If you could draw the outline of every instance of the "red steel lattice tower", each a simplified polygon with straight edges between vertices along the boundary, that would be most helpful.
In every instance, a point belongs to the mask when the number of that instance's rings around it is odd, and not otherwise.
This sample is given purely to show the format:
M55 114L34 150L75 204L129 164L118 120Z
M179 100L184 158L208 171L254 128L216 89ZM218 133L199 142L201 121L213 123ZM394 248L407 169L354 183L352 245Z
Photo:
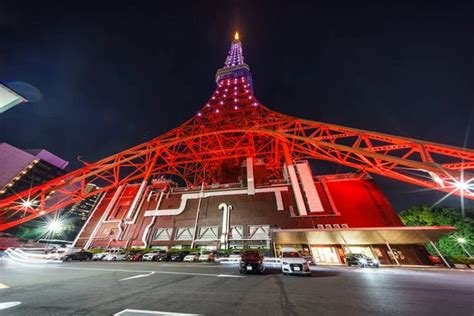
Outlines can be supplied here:
M283 164L291 166L295 160L306 159L324 160L435 190L474 199L474 178L471 172L474 168L474 150L461 148L297 118L273 111L260 103L254 95L250 68L244 61L241 42L237 32L224 65L216 74L216 89L208 101L196 115L176 128L150 141L90 164L44 184L0 200L0 232L32 219L58 210L70 204L98 193L110 190L122 184L141 182L140 190L144 189L151 178L164 175L178 177L188 186L197 186L203 183L225 183L231 172L242 165L248 156L267 165L269 179L282 179ZM97 183L101 187L91 191L86 189L86 183Z

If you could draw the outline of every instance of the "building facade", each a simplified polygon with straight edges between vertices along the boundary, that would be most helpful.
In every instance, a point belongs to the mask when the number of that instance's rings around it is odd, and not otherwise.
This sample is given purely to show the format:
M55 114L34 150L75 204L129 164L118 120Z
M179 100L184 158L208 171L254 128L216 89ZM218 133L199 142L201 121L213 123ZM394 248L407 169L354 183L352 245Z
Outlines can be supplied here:
M23 191L51 180L63 175L66 173L65 168L69 165L67 161L43 149L23 150L15 147L7 143L0 143L0 199L4 198Z

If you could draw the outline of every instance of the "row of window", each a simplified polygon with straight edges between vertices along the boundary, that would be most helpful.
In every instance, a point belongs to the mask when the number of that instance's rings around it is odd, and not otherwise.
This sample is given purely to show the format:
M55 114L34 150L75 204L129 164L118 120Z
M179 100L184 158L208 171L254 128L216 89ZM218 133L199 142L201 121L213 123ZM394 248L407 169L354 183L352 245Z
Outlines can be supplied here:
M266 240L270 238L270 225L248 225L246 230L244 229L244 225L232 225L228 234L228 240L240 240L244 239L257 240ZM158 241L178 240L182 241L193 240L195 233L194 227L170 227L166 228L158 228L155 232L153 240ZM203 240L208 241L220 239L221 226L205 226L203 227L199 227L198 234L196 238L198 240Z
M323 224L318 224L317 227L319 229L331 229L335 228L336 229L345 228L349 228L347 224Z

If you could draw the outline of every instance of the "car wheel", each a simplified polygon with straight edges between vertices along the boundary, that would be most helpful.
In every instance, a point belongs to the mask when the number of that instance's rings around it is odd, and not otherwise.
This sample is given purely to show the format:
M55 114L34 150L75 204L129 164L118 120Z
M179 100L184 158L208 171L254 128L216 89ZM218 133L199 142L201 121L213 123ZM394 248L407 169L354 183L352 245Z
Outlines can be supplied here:
M113 256L112 261L116 261L116 257L114 257Z
M71 257L67 257L66 260L67 262L71 262L72 260L72 258Z
M87 256L86 261L91 261L91 259L92 258L88 257Z

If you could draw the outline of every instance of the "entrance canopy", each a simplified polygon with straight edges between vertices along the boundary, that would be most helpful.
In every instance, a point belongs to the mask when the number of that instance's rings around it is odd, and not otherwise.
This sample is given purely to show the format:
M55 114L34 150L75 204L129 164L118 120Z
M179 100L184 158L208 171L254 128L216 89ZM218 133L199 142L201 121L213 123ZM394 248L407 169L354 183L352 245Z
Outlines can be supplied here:
M315 244L324 245L345 244L358 245L383 244L387 243L392 244L424 244L430 241L434 241L454 231L456 227L448 226L410 227L405 227L381 227L341 229L277 229L272 231L273 239L276 244Z

